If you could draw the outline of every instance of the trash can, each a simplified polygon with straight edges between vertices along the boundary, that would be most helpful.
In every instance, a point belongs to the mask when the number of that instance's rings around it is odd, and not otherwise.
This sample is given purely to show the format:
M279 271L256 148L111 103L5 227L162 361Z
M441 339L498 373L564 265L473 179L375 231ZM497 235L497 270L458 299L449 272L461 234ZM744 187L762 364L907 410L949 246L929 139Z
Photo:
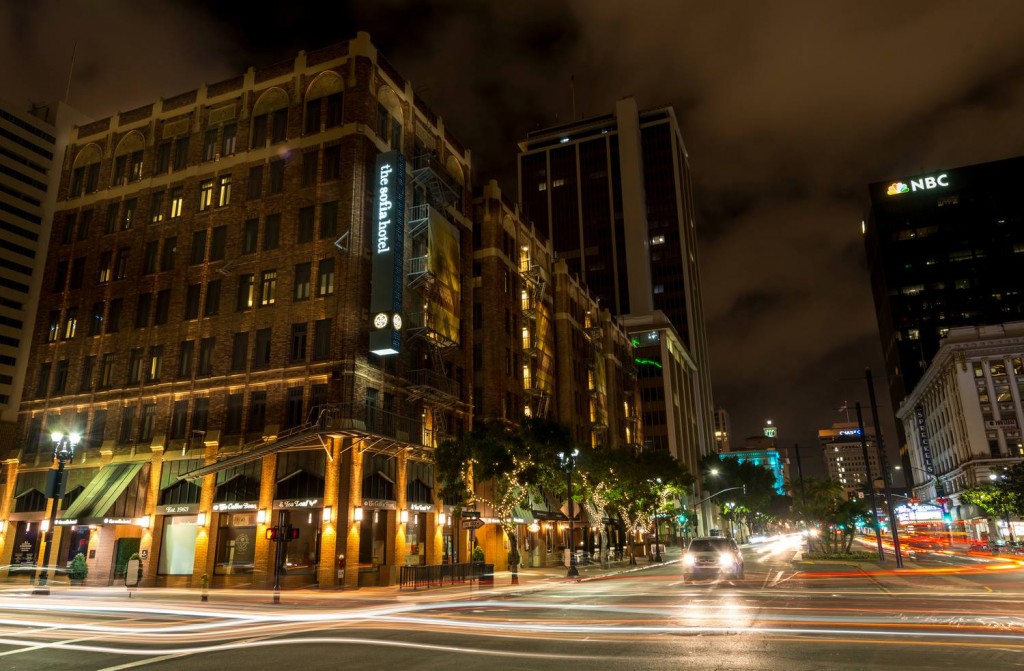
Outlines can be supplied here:
M479 575L479 583L480 587L494 587L494 564L482 564L482 569Z

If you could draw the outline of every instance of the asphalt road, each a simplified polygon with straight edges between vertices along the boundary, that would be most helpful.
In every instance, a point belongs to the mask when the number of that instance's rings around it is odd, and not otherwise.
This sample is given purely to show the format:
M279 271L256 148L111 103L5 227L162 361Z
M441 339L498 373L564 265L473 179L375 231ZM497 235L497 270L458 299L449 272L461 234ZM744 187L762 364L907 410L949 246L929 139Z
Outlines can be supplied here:
M1024 665L1024 569L1013 563L939 553L918 555L905 572L829 563L794 564L795 547L772 545L747 548L745 580L683 583L678 563L582 582L538 578L490 591L449 589L410 594L368 590L335 594L286 594L279 607L251 594L199 603L165 593L127 599L121 594L52 593L48 598L7 591L0 595L0 669L180 669L222 671L229 669L384 669L424 671L438 669L598 669L605 671L644 669L904 669L1018 668Z

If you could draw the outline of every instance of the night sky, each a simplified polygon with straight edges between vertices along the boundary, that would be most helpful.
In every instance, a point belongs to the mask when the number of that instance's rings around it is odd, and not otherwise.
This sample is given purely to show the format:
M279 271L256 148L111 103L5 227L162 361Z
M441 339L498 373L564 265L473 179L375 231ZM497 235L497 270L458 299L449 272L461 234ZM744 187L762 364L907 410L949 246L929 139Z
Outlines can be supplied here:
M817 429L845 418L836 410L844 399L866 401L862 369L873 367L891 450L894 439L860 230L868 183L1024 154L1024 4L1018 0L866 2L847 3L787 0L773 3L622 0L371 1L354 3L23 0L0 0L0 97L25 105L63 97L74 43L78 45L69 103L96 119L209 83L365 32L473 153L475 184L494 178L514 197L516 144L528 131L571 118L570 77L575 78L577 116L609 113L616 99L633 94L642 108L674 104L690 156L695 183L715 400L731 413L735 438L757 434L766 417L779 424L781 444L813 444Z

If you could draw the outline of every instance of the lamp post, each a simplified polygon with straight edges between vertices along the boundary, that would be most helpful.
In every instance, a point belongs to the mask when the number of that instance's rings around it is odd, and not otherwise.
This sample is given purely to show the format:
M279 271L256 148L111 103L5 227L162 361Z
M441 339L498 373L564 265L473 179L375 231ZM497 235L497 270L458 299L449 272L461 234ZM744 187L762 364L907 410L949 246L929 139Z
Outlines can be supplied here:
M48 574L48 566L50 557L58 504L63 494L63 474L65 463L73 458L76 445L80 442L81 436L77 433L65 434L59 431L51 433L51 439L54 444L54 457L58 463L57 468L53 470L48 478L47 487L47 497L51 499L49 524L45 533L44 539L45 547L42 562L41 572L37 585L33 590L33 595L49 595Z
M579 574L576 562L574 536L574 503L572 491L572 471L575 465L575 459L579 453L578 449L574 449L569 455L563 452L557 453L562 467L566 471L569 529L569 564L567 577L578 577Z

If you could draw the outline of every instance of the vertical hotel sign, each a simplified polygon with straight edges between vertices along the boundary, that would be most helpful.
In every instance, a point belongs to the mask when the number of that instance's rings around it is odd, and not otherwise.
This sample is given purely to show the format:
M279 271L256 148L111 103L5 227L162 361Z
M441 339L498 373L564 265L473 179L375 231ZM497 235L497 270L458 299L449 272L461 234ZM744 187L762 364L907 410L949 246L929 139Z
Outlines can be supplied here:
M914 410L915 423L917 428L919 443L925 471L931 476L935 478L935 473L933 459L928 432L925 419L924 409L922 404L917 404ZM943 496L944 492L941 489L941 485L936 478L936 496Z
M369 352L383 356L394 355L400 353L402 320L401 314L404 282L404 232L405 158L399 151L389 151L379 155L376 161L373 185L373 225L371 237L372 267L371 274L370 323Z

